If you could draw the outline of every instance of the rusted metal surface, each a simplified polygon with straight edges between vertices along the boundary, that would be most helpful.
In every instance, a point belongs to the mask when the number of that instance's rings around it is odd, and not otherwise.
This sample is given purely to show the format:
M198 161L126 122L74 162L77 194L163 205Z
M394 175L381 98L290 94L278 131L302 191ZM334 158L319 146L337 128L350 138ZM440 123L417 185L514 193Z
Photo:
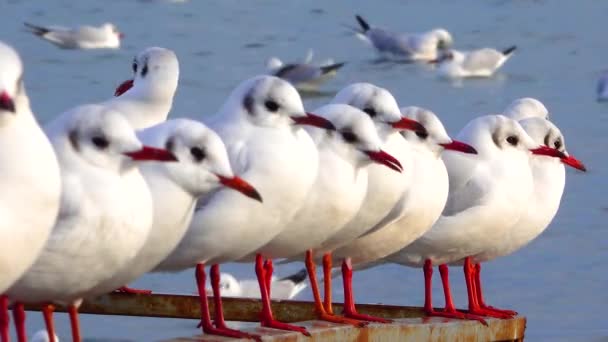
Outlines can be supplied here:
M362 304L356 306L361 313L382 317L398 319L394 324L375 324L359 329L354 327L315 321L313 303L301 301L273 301L273 313L277 319L286 322L297 322L308 327L314 336L310 340L298 334L281 332L273 329L251 328L252 332L264 335L264 340L273 341L418 341L523 341L526 321L524 317L519 317L509 320L488 319L488 328L476 322L425 317L421 308L384 305ZM198 319L200 315L198 296L168 294L138 295L116 293L102 296L94 300L84 301L79 312L89 314L139 316ZM230 321L257 322L262 303L257 299L223 298L225 318ZM223 341L228 339L202 335L193 337L179 338L171 341ZM337 302L334 306L335 312L341 312L343 306ZM39 306L27 306L26 310L39 310ZM66 311L63 307L57 306L57 311ZM211 301L212 314L214 309Z

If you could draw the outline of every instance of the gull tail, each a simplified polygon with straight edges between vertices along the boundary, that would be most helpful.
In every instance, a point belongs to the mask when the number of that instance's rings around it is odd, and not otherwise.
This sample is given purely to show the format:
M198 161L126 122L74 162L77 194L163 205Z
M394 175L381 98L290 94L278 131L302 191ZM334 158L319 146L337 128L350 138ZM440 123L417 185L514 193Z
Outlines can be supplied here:
M340 62L342 63L337 63L324 66L321 66L320 69L323 75L336 71L342 67L347 63L345 62Z
M502 54L506 56L507 56L513 53L513 51L515 51L517 47L515 46L516 45L512 46L502 51Z
M288 280L293 282L296 285L301 283L305 281L307 277L307 270L304 268L299 271L298 272L280 279L279 278L280 281L284 280Z
M32 33L38 36L42 36L50 32L50 30L46 28L28 23L26 22L24 22L25 27L27 27L31 33Z
M361 27L361 28L364 34L366 32L370 29L370 26L361 16L357 15L356 14L356 19Z

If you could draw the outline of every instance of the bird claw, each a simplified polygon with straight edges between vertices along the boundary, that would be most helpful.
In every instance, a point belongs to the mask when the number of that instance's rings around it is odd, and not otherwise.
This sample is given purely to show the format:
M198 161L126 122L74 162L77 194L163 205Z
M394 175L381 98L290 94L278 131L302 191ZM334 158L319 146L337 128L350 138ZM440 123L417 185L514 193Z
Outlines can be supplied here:
M308 337L312 336L311 335L307 330L305 327L298 326L285 323L274 320L264 320L260 323L262 327L277 329L282 330L299 332Z
M116 293L136 294L141 295L151 295L153 291L145 289L140 289L130 288L126 286L124 286L119 288L114 291Z
M468 320L475 320L486 326L488 326L487 322L484 318L480 316L462 312L456 311L445 311L447 310L439 311L434 310L428 311L430 310L425 310L425 314L430 317L439 317L455 319Z

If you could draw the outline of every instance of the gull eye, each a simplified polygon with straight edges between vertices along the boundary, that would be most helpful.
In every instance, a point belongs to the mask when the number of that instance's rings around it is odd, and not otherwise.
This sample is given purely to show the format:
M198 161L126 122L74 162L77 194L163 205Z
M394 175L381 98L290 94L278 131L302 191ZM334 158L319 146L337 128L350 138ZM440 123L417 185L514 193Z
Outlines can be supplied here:
M369 115L369 116L373 118L374 117L378 114L377 113L374 108L368 107L364 108L363 111Z
M133 72L136 73L137 73L138 65L136 61L133 61L132 66Z
M276 101L270 100L266 100L264 104L267 110L271 112L275 112L278 111L279 107L279 106Z
M507 137L506 141L510 144L514 146L518 146L517 145L519 141L518 137L514 136L511 136Z
M562 144L561 140L559 139L557 139L554 143L554 148L559 150L560 149L561 149L563 145Z
M141 76L144 77L147 75L148 71L148 66L149 65L145 64L141 72Z
M101 136L96 136L92 138L91 141L98 149L104 149L108 147L109 146L109 142L105 137Z
M415 134L422 139L426 139L428 136L428 132L424 131L416 131Z
M347 131L342 131L341 134L344 140L348 143L354 143L358 141L358 137L353 132Z
M192 147L190 150L190 154L191 154L195 161L200 163L206 156L205 152L202 148L196 147Z

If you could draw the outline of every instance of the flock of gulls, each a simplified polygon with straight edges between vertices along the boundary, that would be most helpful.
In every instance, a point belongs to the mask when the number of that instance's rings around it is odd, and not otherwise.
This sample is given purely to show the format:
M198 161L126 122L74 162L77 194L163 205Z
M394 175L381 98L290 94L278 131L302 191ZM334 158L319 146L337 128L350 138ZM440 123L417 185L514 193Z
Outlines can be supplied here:
M0 254L0 341L9 341L9 311L11 307L18 340L27 341L24 304L41 304L49 339L54 341L53 304L68 305L73 341L81 341L77 310L83 300L115 291L145 296L149 291L125 286L148 272L170 272L194 268L202 314L201 325L204 333L260 340L260 336L229 328L223 318L221 292L241 284L220 274L220 264L231 262L253 262L263 306L260 316L261 326L309 334L305 328L274 320L270 300L274 291L282 291L273 275L273 259L305 263L319 320L362 327L370 322L385 323L390 320L357 313L352 286L353 271L389 262L423 269L426 315L486 322L486 317L506 319L517 313L487 305L482 293L481 264L522 248L547 228L558 210L565 183L565 165L585 172L583 164L567 152L564 138L543 104L532 98L518 99L499 113L473 118L452 139L432 110L413 106L400 107L389 90L365 82L346 85L328 104L307 111L293 83L319 84L316 79L340 69L341 63L325 63L313 68L271 60L272 75L261 75L242 81L229 95L215 116L200 115L204 122L183 118L168 118L180 76L177 55L166 48L148 47L136 55L132 63L133 77L119 86L114 97L97 103L75 106L41 127L32 113L23 80L24 65L15 49L0 42L0 180L2 184L0 234L4 246ZM467 52L451 50L452 36L444 29L417 34L400 34L373 27L357 15L358 33L383 54L398 55L414 61L437 62L444 75L461 77L490 75L512 55L514 47L501 51L486 49ZM117 48L122 35L114 25L69 29L25 24L31 32L63 48ZM468 311L457 310L453 303L447 271L450 265L463 265L468 297ZM345 306L341 316L332 312L331 279L340 270L344 280ZM431 300L432 266L439 266L446 306L436 311ZM213 320L208 309L205 265L210 265L211 292L216 310ZM324 299L317 283L316 263L323 265ZM287 280L301 284L303 273Z

